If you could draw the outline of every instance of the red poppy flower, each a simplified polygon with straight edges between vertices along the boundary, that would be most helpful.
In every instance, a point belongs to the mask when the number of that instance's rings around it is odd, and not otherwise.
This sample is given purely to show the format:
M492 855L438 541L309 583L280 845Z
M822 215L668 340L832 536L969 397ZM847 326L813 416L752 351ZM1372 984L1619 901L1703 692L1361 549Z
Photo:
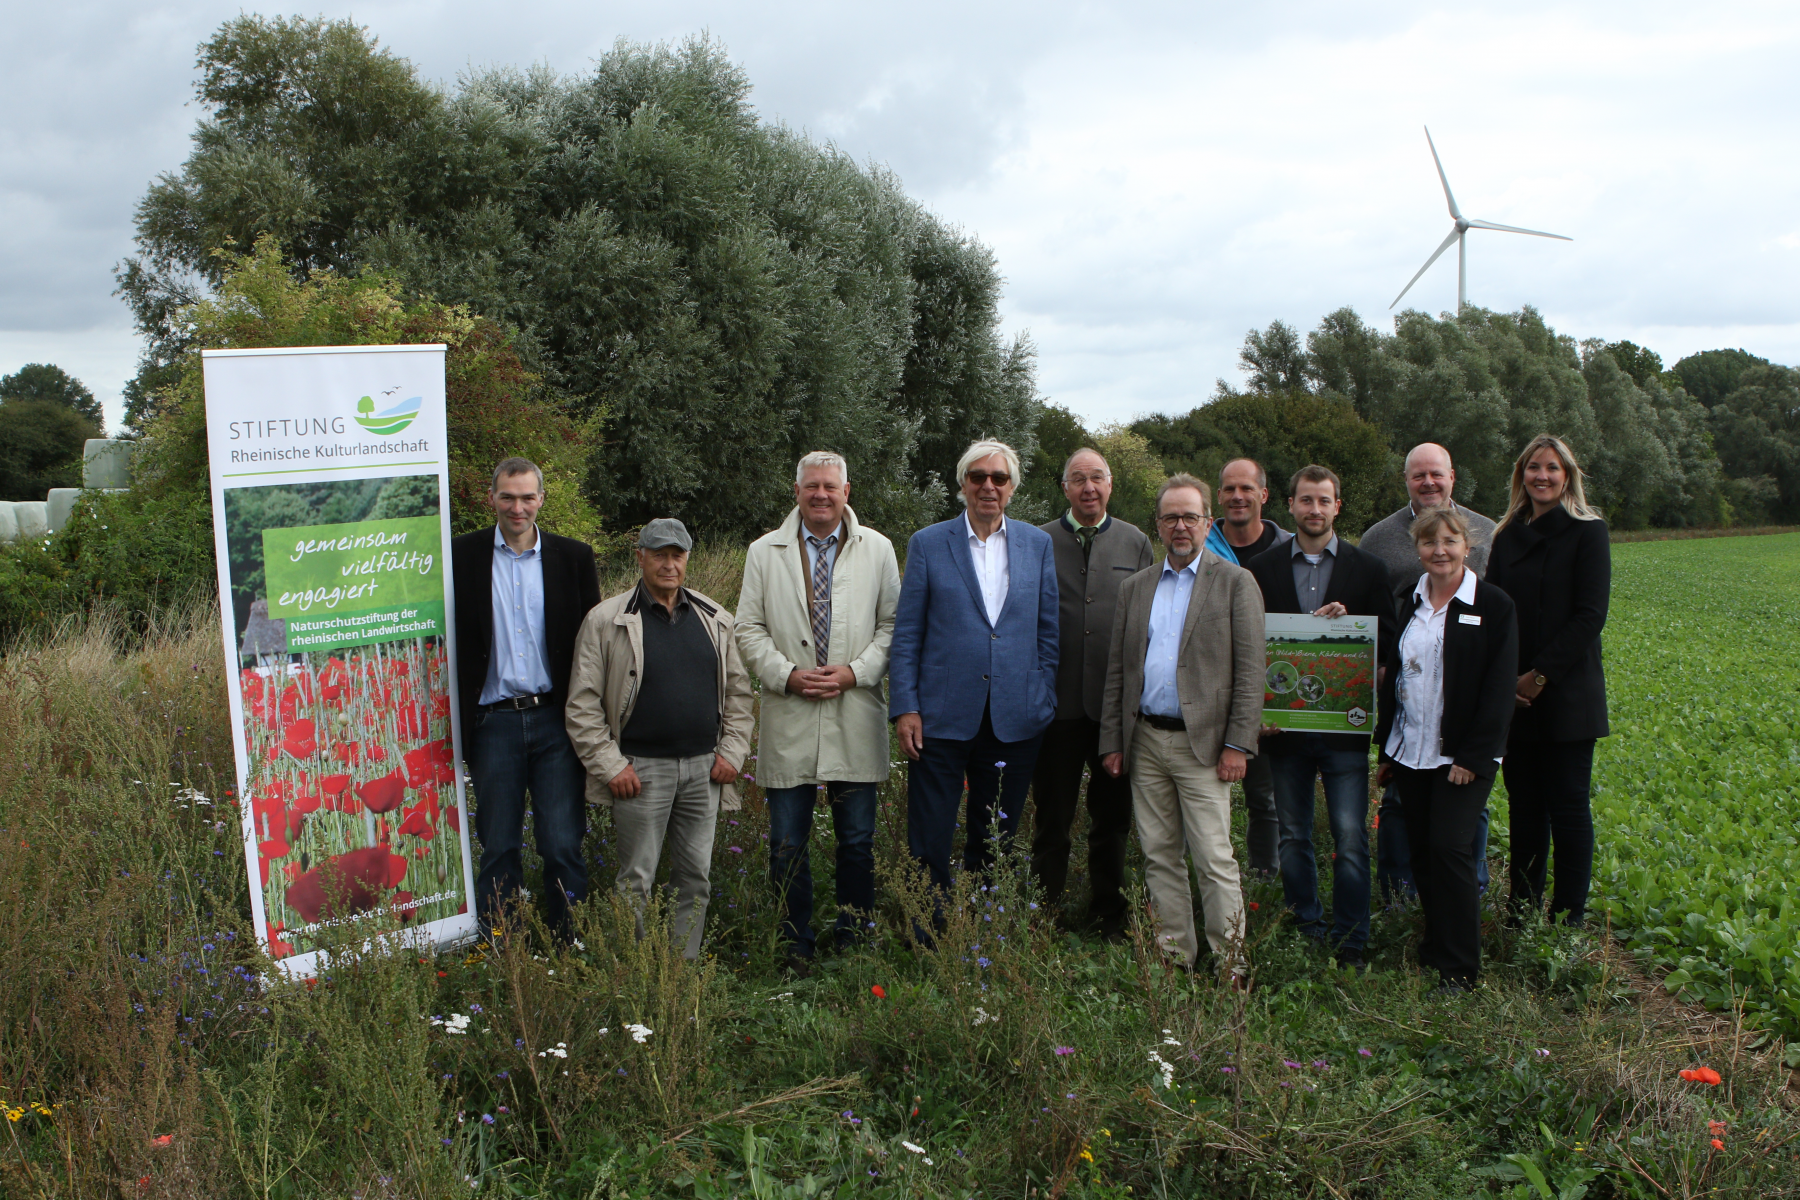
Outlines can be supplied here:
M422 838L428 840L435 836L435 829L429 819L428 814L421 805L409 812L398 828L399 834Z
M378 744L368 745L366 752L366 756L369 761L374 762L378 762L385 761L388 756L384 747Z
M446 822L454 833L461 834L461 818L460 809L454 803L446 807L444 811Z
M316 747L314 723L310 718L293 722L288 728L282 743L282 750L300 760L311 758L316 752Z
M286 930L283 923L277 922L268 930L268 937L270 952L273 957L280 958L293 955L295 951L293 945L281 939L279 935Z
M349 786L353 778L347 774L334 774L321 777L319 781L320 786L327 795L334 797L341 795Z
M310 923L342 911L366 911L375 907L380 894L404 877L405 860L378 846L348 852L334 857L301 875L285 892L286 903ZM398 857L402 871L396 877L389 861Z
M274 837L258 843L259 855L265 859L272 860L283 858L291 852L291 848L287 842Z
M317 811L321 807L322 797L318 792L309 792L302 794L296 795L293 805L294 812L303 815L310 814Z
M407 783L409 787L420 788L430 783L434 776L435 763L430 745L422 745L406 753L403 757Z
M1705 1083L1712 1086L1719 1086L1722 1082L1722 1078L1717 1071L1709 1067L1701 1067L1693 1069L1684 1069L1679 1072L1680 1078L1688 1081Z
M1711 1140L1711 1144L1714 1149L1718 1151L1724 1151L1724 1144L1722 1140L1716 1137Z
M356 787L354 791L371 813L384 813L392 811L400 805L404 797L405 779L397 770Z
M360 761L361 753L360 743L353 741L339 741L333 746L332 755L341 762L354 766Z
M297 808L288 812L286 823L287 838L290 843L297 839L303 827L306 814Z
M873 995L879 999L885 999L887 994L881 985L877 984L872 986L870 990Z

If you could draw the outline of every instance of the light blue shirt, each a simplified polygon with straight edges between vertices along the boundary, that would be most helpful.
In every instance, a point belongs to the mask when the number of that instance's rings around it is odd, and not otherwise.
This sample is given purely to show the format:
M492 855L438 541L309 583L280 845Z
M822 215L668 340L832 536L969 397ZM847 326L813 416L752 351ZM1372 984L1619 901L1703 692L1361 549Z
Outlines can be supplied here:
M1139 712L1169 718L1182 717L1177 686L1177 669L1182 633L1200 559L1199 555L1177 572L1165 558L1153 600L1144 668L1143 690L1139 703Z
M513 553L496 525L491 574L491 594L493 642L486 679L478 700L483 705L504 699L550 692L553 685L547 668L541 535L534 529L533 547L522 553Z

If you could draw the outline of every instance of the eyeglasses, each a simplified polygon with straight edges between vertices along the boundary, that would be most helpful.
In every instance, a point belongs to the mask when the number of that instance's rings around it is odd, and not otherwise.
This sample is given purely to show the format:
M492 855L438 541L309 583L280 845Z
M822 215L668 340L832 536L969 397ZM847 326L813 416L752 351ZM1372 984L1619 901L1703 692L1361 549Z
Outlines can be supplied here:
M1006 487L1011 481L1010 473L1003 472L991 472L980 470L970 470L965 477L966 481L980 487L990 482L997 488Z
M1110 478L1110 474L1104 472L1091 474L1072 474L1066 477L1064 482L1066 486L1082 487L1091 481L1096 484L1107 482Z
M1159 524L1169 528L1179 526L1187 528L1198 528L1207 518L1201 514L1189 513L1172 513L1160 515L1157 519Z

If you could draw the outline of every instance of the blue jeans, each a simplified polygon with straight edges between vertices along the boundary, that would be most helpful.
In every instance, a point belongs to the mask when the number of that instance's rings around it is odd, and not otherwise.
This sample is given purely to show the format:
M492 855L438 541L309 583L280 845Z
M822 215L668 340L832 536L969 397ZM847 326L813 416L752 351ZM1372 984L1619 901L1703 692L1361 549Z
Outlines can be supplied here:
M765 793L769 811L770 880L783 899L782 932L794 956L811 959L816 948L813 926L814 888L810 855L810 840L814 809L819 790L816 784L768 789ZM877 810L877 784L833 782L824 785L830 804L836 838L836 945L841 951L853 943L874 902L873 841Z
M1281 736L1282 752L1268 754L1280 827L1279 860L1285 898L1304 934L1327 941L1332 948L1359 953L1369 940L1370 879L1367 828L1368 790L1368 761L1366 748L1339 748L1333 735L1291 732ZM1323 780L1328 818L1335 846L1333 869L1333 916L1328 930L1319 893L1316 854L1312 839L1315 777Z
M1377 876L1384 904L1404 903L1417 895L1404 814L1394 785L1391 781L1383 790L1379 812L1380 827L1377 833ZM1490 881L1490 872L1486 857L1490 819L1489 810L1484 805L1478 817L1474 848L1478 892L1485 892Z
M919 759L908 765L908 840L911 856L926 867L931 883L943 891L950 887L950 864L958 807L967 781L968 805L964 868L984 872L992 866L994 849L989 843L990 826L997 806L1001 851L1007 849L1022 817L1043 733L1024 741L1005 743L996 737L986 711L975 739L961 740L931 737L927 729Z
M536 846L543 863L546 917L554 932L565 939L573 935L569 909L587 896L587 872L581 846L586 831L585 770L567 736L562 708L546 706L522 711L496 710L478 713L468 756L475 796L474 826L481 845L476 888L476 908L479 927L484 935L490 930L497 910L517 897L522 885L522 836L527 790L530 794Z

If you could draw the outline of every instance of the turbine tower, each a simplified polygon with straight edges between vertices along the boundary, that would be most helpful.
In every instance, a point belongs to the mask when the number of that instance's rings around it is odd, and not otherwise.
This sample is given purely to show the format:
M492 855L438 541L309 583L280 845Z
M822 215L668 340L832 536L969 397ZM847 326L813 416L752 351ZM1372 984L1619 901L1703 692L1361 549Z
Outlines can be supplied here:
M1452 230L1390 305L1391 310L1424 273L1454 242L1458 249L1458 313L1466 306L1466 232L1471 229L1482 229L1523 234L1565 240L1573 240L1562 235L1504 225L1484 220L1466 218L1459 210L1427 126L1425 132L1454 224Z

